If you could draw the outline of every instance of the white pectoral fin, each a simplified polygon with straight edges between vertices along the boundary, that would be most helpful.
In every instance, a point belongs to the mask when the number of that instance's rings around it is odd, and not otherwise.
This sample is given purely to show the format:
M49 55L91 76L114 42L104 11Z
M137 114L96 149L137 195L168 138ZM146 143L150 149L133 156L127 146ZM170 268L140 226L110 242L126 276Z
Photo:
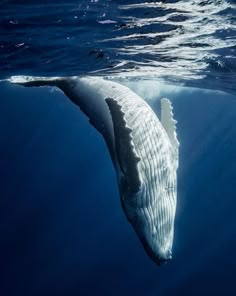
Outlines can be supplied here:
M177 150L178 152L179 144L180 146L178 139L177 140L176 125L177 121L174 118L173 112L173 108L171 103L167 98L163 98L162 100L161 98L161 122L168 136L173 148Z
M113 123L114 132L115 138L116 151L120 167L125 177L130 192L136 192L140 190L141 184L141 180L139 171L138 166L140 159L137 154L133 143L132 134L132 128L128 127L125 119L125 114L122 110L122 108L116 100L112 98L107 98L106 101L108 105L111 115Z
M175 169L177 169L178 165L179 151L179 142L177 138L176 126L177 122L174 118L173 112L173 108L171 103L167 98L163 98L162 100L161 98L161 122L168 136L173 149L172 158L173 156L173 161Z

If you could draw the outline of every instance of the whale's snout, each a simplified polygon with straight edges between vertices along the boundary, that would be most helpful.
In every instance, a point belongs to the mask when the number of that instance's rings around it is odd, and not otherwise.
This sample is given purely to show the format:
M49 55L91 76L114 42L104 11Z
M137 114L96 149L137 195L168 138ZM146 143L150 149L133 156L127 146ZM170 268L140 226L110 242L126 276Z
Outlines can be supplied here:
M159 266L160 266L166 263L172 259L172 239L169 239L171 240L167 243L166 241L166 245L161 245L159 241L158 242L157 237L150 239L151 238L149 235L145 235L138 233L137 233L149 257Z
M159 252L157 253L151 250L152 251L147 252L153 261L159 266L160 266L166 263L172 259L172 254L171 250L166 251L166 253Z
M164 264L171 260L172 258L172 253L169 249L166 254L162 256L156 256L158 257L154 258L154 262L155 261L158 266L159 264L159 266Z

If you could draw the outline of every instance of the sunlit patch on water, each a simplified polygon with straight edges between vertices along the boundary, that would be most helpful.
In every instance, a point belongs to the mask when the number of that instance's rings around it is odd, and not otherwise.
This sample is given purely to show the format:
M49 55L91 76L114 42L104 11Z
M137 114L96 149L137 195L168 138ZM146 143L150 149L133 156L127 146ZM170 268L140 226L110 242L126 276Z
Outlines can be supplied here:
M80 1L60 1L44 4L35 3L26 5L23 1L9 1L1 1L0 8L1 41L0 45L2 77L19 74L42 75L71 75L92 74L127 79L148 79L152 78L178 84L184 84L198 86L201 81L201 87L216 88L233 93L236 93L234 84L236 68L235 58L236 38L236 24L235 20L236 4L232 1L219 0L213 1L144 1L108 1L102 0Z

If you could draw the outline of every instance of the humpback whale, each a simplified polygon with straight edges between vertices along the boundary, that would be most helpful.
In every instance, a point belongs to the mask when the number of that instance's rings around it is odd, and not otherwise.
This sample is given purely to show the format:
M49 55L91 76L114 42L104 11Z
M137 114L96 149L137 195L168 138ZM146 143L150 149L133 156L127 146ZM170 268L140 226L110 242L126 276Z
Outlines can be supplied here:
M173 118L173 107L168 99L161 99L161 121L156 115L148 104L139 96L127 87L115 82L99 77L90 76L74 77L43 77L21 76L12 76L7 81L25 86L55 86L61 89L70 100L79 107L93 125L103 137L107 146L116 172L122 208L128 220L131 224L149 256L159 265L171 259L174 233L174 225L177 195L177 176L179 143L176 132L176 122Z

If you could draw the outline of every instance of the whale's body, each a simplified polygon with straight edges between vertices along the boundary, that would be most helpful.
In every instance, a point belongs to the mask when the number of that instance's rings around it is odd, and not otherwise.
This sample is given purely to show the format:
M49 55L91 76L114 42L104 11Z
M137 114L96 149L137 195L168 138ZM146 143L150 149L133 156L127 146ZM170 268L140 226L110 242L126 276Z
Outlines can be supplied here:
M9 79L12 83L16 83L26 86L42 86L46 85L57 86L87 115L92 125L101 133L105 140L111 156L117 175L122 206L127 218L133 227L150 257L158 264L170 260L173 241L177 191L176 173L178 166L178 148L179 144L176 135L175 123L170 102L166 99L162 100L161 105L162 109L160 122L156 115L145 101L128 88L119 84L96 77L83 77L53 78L18 76L14 76Z

